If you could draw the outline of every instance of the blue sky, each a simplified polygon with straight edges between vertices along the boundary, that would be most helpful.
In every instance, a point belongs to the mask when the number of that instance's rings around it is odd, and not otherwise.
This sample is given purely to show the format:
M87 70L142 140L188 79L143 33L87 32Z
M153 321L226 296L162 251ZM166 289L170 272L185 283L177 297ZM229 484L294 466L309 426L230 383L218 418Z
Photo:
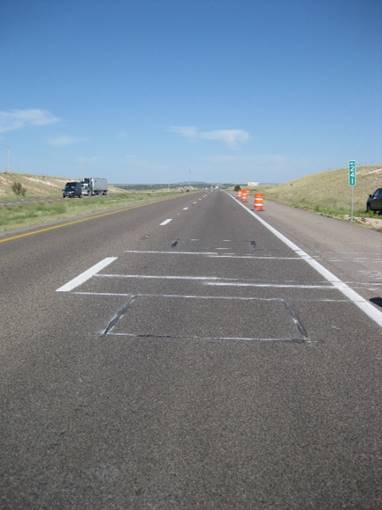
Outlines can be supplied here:
M363 163L382 163L382 2L378 0L251 0L141 0L137 1L57 0L1 0L0 5L0 143L12 146L12 167L18 171L67 176L97 175L107 177L113 182L172 182L188 180L281 182L312 172L346 165L351 158ZM0 144L0 168L6 165L6 147Z

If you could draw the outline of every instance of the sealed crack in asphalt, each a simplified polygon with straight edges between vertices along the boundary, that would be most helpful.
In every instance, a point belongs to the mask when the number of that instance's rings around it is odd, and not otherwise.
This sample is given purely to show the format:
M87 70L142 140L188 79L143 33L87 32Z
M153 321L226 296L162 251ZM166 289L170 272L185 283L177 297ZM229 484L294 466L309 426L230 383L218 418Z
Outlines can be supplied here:
M129 306L135 301L136 297L135 295L131 295L131 296L128 300L114 315L108 323L105 329L102 331L101 336L107 336L112 330L115 326L127 312Z
M212 336L184 335L158 334L146 333L148 334L138 333L134 333L120 332L116 333L110 332L109 336L130 337L148 339L153 338L157 339L180 340L188 339L201 341L222 342L233 342L256 343L295 343L302 344L306 342L307 340L300 337L281 337L277 338L257 337L248 338L244 337L234 337Z
M284 304L291 316L293 321L302 337L298 339L301 342L305 342L309 341L309 337L307 332L301 321L297 315L297 314L290 304L285 300L283 300Z

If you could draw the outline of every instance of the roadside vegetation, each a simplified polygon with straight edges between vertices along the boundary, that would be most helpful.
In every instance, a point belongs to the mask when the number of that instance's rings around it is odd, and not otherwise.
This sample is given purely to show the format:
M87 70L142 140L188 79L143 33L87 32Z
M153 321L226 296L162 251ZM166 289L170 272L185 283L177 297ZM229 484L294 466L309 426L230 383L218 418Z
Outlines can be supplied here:
M130 208L141 205L155 202L180 195L182 191L175 189L156 189L128 190L110 186L108 195L103 197L89 197L66 199L62 199L62 188L69 179L7 172L2 172L0 176L0 232L31 225L42 225L101 212L106 210Z
M314 174L282 184L274 186L267 186L261 190L266 193L266 198L289 206L311 210L321 214L339 218L347 218L351 211L351 188L348 184L347 177L347 169L343 168ZM357 172L357 184L354 189L354 215L358 217L368 217L381 218L381 216L366 212L366 202L369 195L377 188L382 186L382 165L360 166Z
M40 198L60 198L62 189L65 183L69 179L56 177L44 176L12 172L0 172L0 202L18 200L23 197L27 199Z
M85 197L81 199L76 198L68 199L60 199L56 201L45 201L30 203L20 203L9 205L0 205L0 231L7 231L18 227L36 224L46 224L71 218L75 218L108 210L130 208L136 207L140 205L152 203L169 198L179 196L181 192L173 191L136 192L132 191L103 197Z

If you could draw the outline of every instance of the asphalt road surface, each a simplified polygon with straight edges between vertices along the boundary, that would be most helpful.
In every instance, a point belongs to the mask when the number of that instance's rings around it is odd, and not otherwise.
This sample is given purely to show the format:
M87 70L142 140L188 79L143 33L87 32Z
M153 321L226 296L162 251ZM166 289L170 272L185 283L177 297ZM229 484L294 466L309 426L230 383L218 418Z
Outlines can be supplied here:
M380 234L273 204L257 219L221 190L190 195L0 244L0 400L0 509L343 509L382 509L381 390L382 247Z

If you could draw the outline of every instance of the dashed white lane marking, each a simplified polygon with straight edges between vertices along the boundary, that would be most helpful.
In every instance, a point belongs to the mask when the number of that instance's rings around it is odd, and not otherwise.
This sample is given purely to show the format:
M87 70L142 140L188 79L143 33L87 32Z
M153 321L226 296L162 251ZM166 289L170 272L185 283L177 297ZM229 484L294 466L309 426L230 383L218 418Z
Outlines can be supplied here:
M117 259L117 257L107 257L96 264L76 277L71 280L56 290L58 292L69 292L76 288L88 280L95 275L102 269L109 265Z
M195 205L198 203L196 201L192 203Z
M283 234L263 219L253 212L231 195L227 193L228 196L237 203L249 214L253 217L304 260L322 276L351 301L380 327L382 327L382 312L378 310L364 298L351 288L333 273L327 269L321 264L291 241Z
M189 207L184 207L183 210L185 211L189 209Z
M168 224L172 221L172 218L169 218L160 223L160 226L164 226Z

